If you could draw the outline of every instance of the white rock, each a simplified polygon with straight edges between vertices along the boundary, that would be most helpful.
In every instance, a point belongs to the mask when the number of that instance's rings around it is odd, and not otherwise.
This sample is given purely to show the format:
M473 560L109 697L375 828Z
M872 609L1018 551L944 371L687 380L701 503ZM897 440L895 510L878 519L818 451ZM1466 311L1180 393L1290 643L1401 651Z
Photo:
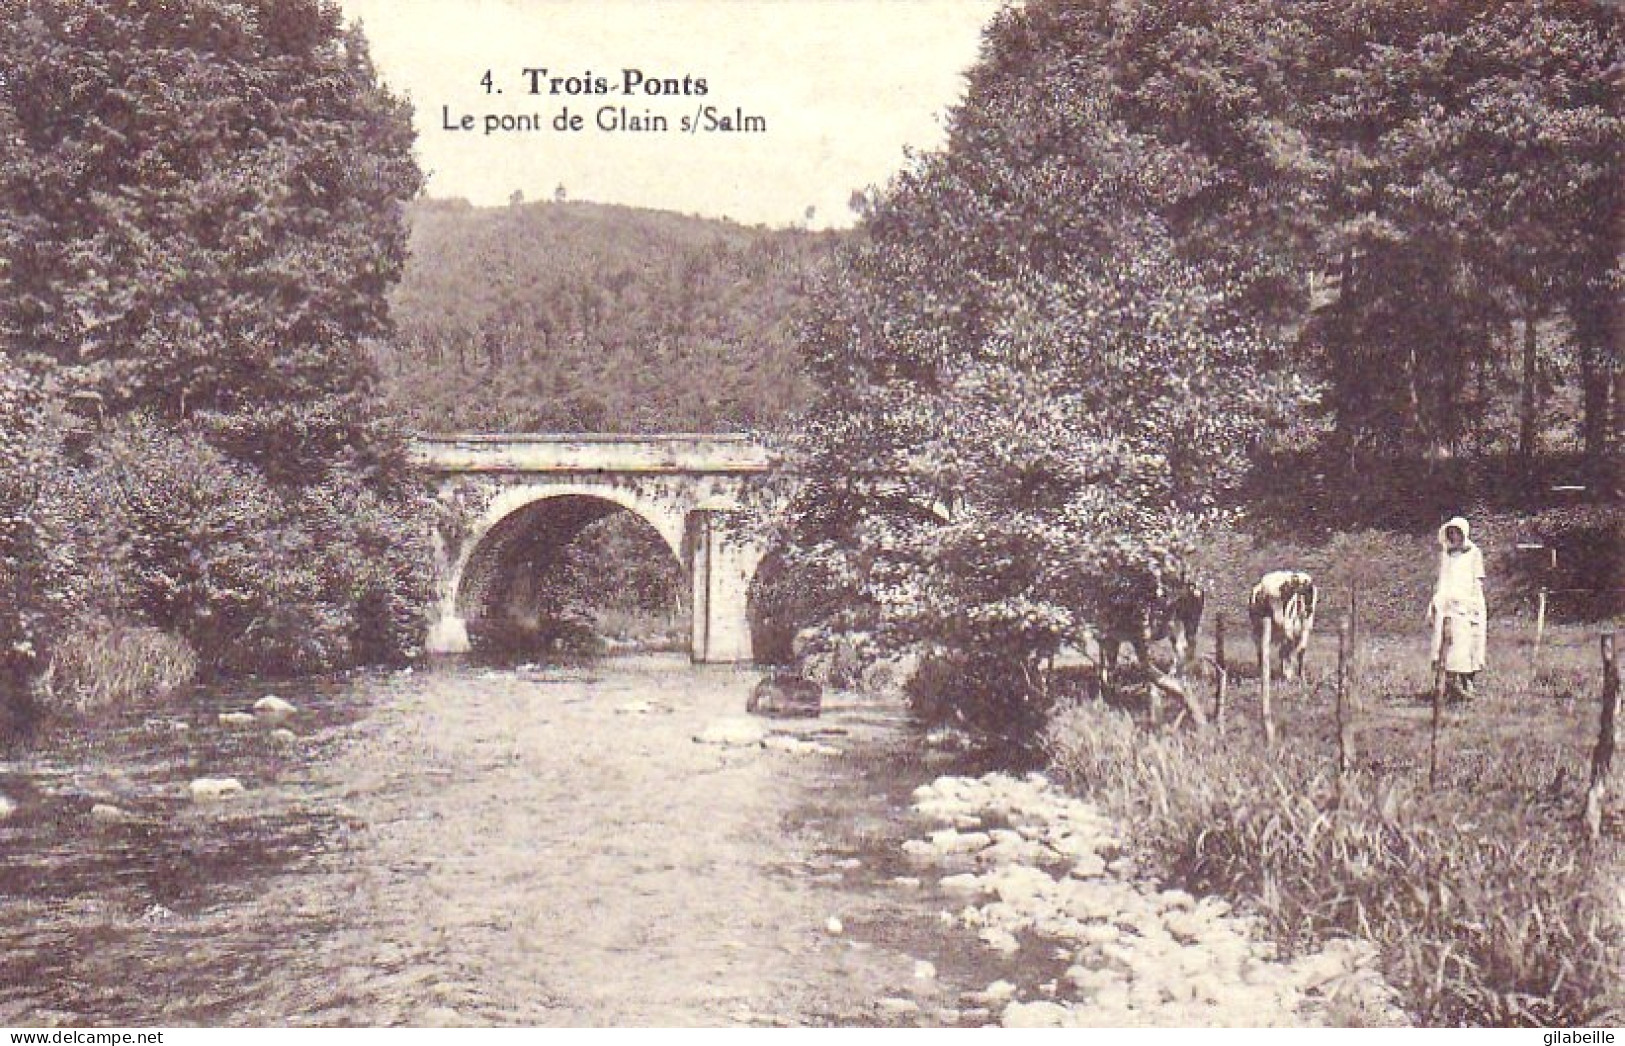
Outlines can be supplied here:
M831 934L841 934L844 930L844 925L838 917L832 916L826 920L825 927L826 931Z
M933 963L925 960L916 960L914 963L914 978L921 980L930 980L936 978L936 969Z
M836 756L842 754L840 749L822 743L807 741L786 735L770 735L761 742L762 748L794 755Z
M894 876L891 881L894 885L909 889L918 889L922 884L921 878L910 876Z
M983 880L979 876L967 873L948 876L939 881L939 887L944 893L960 895L977 895L983 892L986 887Z
M1088 853L1078 858L1069 873L1075 878L1097 878L1106 875L1106 863L1098 854Z
M987 847L992 839L988 833L979 832L961 833L955 828L931 833L929 838L932 846L939 852L944 854L973 853Z
M982 1005L1000 1005L1014 998L1017 989L1014 984L1001 979L993 982L980 991L965 993L963 997L968 1001Z
M268 722L280 722L292 717L297 711L295 706L285 700L274 695L266 695L255 702L253 706L254 715Z
M1162 910L1189 910L1195 907L1195 899L1186 891L1175 889L1161 891L1157 898L1158 908Z
M192 781L189 787L193 800L199 802L208 802L222 799L230 796L242 794L245 790L241 782L234 778L200 778Z
M1020 944L1016 937L1009 931L999 927L987 927L980 931L978 936L986 945L995 950L1006 953L1012 953L1020 949Z
M651 703L645 700L638 700L620 706L615 709L615 714L634 715L645 715L653 711L654 707Z
M0 793L0 820L4 820L10 817L14 813L17 808L16 803L4 795Z
M937 851L928 841L916 839L908 839L902 843L901 848L906 855L917 860L929 860L937 856Z
M730 717L714 721L692 738L697 743L736 747L756 747L761 745L767 735L767 727L752 719L741 717Z
M150 924L158 924L171 921L175 916L174 912L161 904L155 903L144 910L140 918L143 923Z
M98 803L91 808L89 815L92 820L104 823L114 823L126 820L129 816L126 811L112 804Z
M1054 889L1055 881L1040 869L1025 865L1006 865L988 875L989 884L1003 902L1019 905L1029 905L1038 898Z
M279 728L272 731L269 735L271 739L280 743L293 743L297 741L298 737L292 730L285 728Z
M919 1013L919 1005L912 1000L894 997L878 999L876 1006L877 1010L887 1016L896 1017L911 1016Z
M238 712L227 712L218 714L218 721L221 725L230 726L239 726L252 725L257 721L252 713Z
M1080 939L1085 943L1099 946L1116 942L1121 935L1119 930L1114 925L1099 923L1087 925L1080 933Z

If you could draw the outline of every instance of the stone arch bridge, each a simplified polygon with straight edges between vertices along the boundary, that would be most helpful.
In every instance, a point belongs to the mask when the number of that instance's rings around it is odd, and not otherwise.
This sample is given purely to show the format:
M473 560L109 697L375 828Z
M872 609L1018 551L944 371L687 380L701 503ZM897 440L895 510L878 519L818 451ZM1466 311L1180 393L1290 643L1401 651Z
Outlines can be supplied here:
M738 435L668 435L622 436L536 435L462 435L416 439L411 447L414 460L435 482L440 513L435 526L437 589L427 646L431 652L450 653L468 651L470 627L489 614L503 590L527 573L545 569L547 559L588 524L621 508L634 514L658 533L690 579L692 618L691 657L698 662L739 662L753 659L747 592L766 549L746 524L771 464L766 448Z

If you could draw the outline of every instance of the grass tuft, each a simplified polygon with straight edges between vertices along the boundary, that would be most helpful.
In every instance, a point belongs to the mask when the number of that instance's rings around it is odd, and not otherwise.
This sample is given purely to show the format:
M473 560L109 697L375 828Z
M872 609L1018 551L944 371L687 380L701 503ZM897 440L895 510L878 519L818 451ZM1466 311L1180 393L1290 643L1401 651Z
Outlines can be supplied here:
M178 689L193 681L199 664L196 655L184 639L151 627L118 625L99 619L80 623L57 647L54 664L36 700L40 710L48 714L69 717Z

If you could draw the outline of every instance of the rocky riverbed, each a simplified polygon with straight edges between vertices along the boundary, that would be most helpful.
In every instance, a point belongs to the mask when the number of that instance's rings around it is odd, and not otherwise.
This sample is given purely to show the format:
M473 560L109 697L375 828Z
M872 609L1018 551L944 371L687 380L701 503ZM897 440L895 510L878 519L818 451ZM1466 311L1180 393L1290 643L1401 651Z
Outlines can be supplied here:
M1092 806L1061 791L1039 773L1019 778L997 773L978 778L945 776L914 791L914 811L941 828L902 844L908 856L934 871L939 892L964 903L943 915L944 924L970 929L989 951L1010 955L1029 950L1049 953L1063 969L1048 981L1024 987L1001 979L966 997L1010 1027L1398 1025L1406 1021L1376 967L1376 953L1362 942L1336 941L1321 949L1286 960L1262 934L1256 920L1237 914L1227 902L1163 888L1140 875L1115 827Z

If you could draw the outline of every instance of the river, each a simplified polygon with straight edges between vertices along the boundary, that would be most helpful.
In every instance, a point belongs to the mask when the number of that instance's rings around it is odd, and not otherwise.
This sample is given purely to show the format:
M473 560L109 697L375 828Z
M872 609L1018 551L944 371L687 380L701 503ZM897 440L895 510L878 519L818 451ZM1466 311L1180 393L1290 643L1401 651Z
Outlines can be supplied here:
M613 658L579 670L494 670L463 666L328 681L214 688L121 710L74 730L51 731L0 760L0 792L16 805L0 832L0 1025L756 1025L949 1024L961 1021L959 994L997 977L1041 979L1045 962L990 955L968 930L944 924L949 902L904 862L899 843L920 828L908 810L910 790L955 766L921 746L896 700L832 693L820 720L766 723L802 738L802 749L696 743L705 728L741 713L757 672L691 664L678 655ZM273 692L298 708L280 736L264 724L220 722ZM187 788L198 777L236 777L244 794L196 803Z

